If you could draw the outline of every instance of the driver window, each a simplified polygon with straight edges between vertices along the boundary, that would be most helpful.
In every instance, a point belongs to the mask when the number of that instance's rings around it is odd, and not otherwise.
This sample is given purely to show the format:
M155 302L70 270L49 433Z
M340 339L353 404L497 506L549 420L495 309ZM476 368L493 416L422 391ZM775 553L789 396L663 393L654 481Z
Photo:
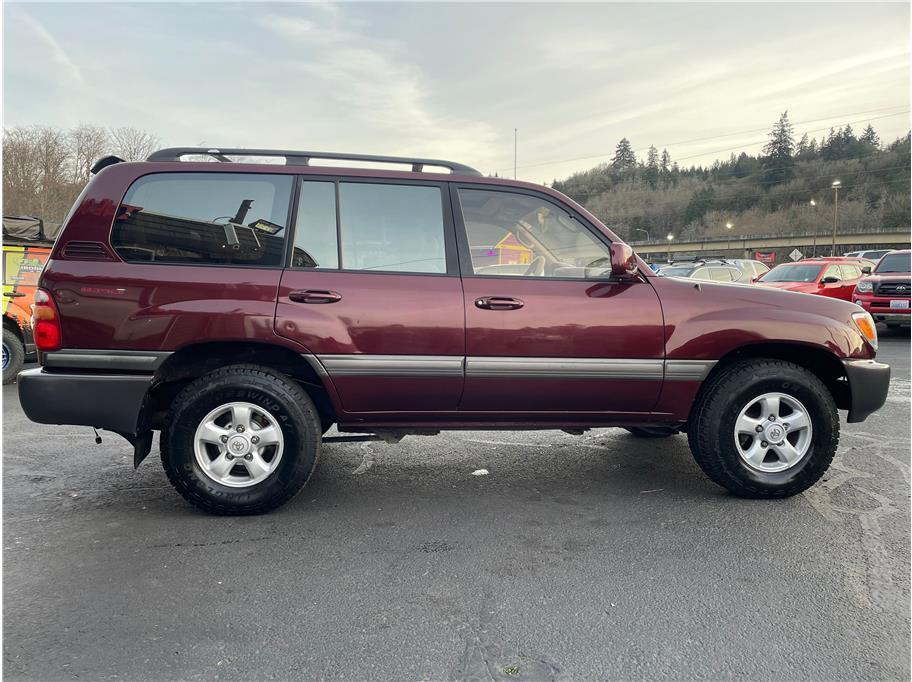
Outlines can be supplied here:
M458 189L474 274L485 276L526 276L580 279L606 277L610 272L610 253L608 247L589 232L588 228L555 204L535 196L502 191L467 189Z

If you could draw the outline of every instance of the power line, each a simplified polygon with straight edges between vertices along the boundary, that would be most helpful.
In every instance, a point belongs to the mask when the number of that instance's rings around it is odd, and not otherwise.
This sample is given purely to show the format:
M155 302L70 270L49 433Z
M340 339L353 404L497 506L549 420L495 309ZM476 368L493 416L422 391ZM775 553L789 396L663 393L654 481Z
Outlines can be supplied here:
M762 139L754 141L740 144L738 146L717 150L695 154L677 159L677 161L681 161L726 151L732 151L736 149L742 149L747 146L764 142L768 140ZM854 123L860 123L907 114L911 110L907 109L905 111L874 117L865 118L852 121L848 121L845 125L850 125ZM826 126L821 128L813 129L805 131L811 133L824 131L835 128L833 126Z
M763 131L769 130L769 126L762 128L757 128L675 142L659 144L653 146L665 148L677 145L682 145ZM815 119L811 119L792 123L792 125L802 125L846 117L879 112L909 106L906 104L883 108L849 113L839 114ZM572 158L554 160L518 166L518 168L530 168L606 157L614 152L610 151L604 153ZM907 108L906 110L885 116L874 118L867 118L850 122L850 124L909 113ZM636 148L633 152L642 152L648 150L648 147ZM495 169L495 172L507 172L511 169ZM706 152L707 155L715 152Z

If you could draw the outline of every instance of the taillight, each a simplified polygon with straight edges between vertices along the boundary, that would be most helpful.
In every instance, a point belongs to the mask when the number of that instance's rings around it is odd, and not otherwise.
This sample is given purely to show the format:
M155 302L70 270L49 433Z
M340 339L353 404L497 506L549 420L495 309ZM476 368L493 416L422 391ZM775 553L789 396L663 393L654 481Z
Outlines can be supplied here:
M62 338L59 314L55 303L50 293L44 289L38 288L35 293L32 309L32 320L34 341L38 350L44 352L58 350L62 344Z

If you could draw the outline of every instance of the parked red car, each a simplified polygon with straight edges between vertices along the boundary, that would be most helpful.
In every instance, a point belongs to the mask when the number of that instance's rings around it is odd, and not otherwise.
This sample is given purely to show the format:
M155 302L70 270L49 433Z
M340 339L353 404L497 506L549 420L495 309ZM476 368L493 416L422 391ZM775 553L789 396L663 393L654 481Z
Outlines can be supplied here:
M329 426L390 441L447 429L582 429L617 426L643 438L686 431L695 460L712 480L740 496L759 498L789 497L813 485L826 471L835 453L840 424L836 409L848 410L848 422L862 421L885 402L890 368L876 361L877 335L872 317L853 304L746 286L659 277L592 214L560 193L527 183L491 178L460 164L437 160L277 151L180 148L156 152L144 163L105 158L68 219L41 277L34 307L34 333L42 367L19 374L19 398L26 415L36 422L93 426L119 433L133 444L136 466L150 451L154 431L160 431L161 460L172 484L191 503L216 514L248 514L269 511L290 499L311 477ZM406 164L406 171L310 166L321 158ZM221 163L183 162L181 158L208 154ZM284 157L285 165L250 162L258 157Z
M852 301L856 284L865 274L873 269L874 265L871 261L859 258L832 257L826 258L805 259L794 263L783 263L764 274L757 280L757 284L784 290L818 295Z
M912 293L912 277L910 263L912 259L912 251L907 249L889 252L881 258L872 274L859 281L854 292L854 301L872 315L876 321L886 322L887 326L892 328L910 324L910 293Z

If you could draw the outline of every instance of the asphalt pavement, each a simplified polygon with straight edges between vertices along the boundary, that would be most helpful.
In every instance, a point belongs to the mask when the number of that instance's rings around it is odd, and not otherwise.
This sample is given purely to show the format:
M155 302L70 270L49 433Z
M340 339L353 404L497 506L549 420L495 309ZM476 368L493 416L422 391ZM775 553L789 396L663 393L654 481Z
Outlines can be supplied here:
M532 679L909 679L910 335L881 329L880 359L893 365L892 388L886 406L862 424L844 425L839 453L824 481L802 495L782 501L747 501L732 497L705 478L691 458L685 436L642 442L615 428L574 436L558 432L454 432L435 437L408 437L400 445L350 444L327 447L313 480L291 504L262 518L218 518L195 511L169 487L156 452L134 473L129 445L111 433L97 446L90 428L39 426L25 420L12 385L3 388L3 672L6 679Z

